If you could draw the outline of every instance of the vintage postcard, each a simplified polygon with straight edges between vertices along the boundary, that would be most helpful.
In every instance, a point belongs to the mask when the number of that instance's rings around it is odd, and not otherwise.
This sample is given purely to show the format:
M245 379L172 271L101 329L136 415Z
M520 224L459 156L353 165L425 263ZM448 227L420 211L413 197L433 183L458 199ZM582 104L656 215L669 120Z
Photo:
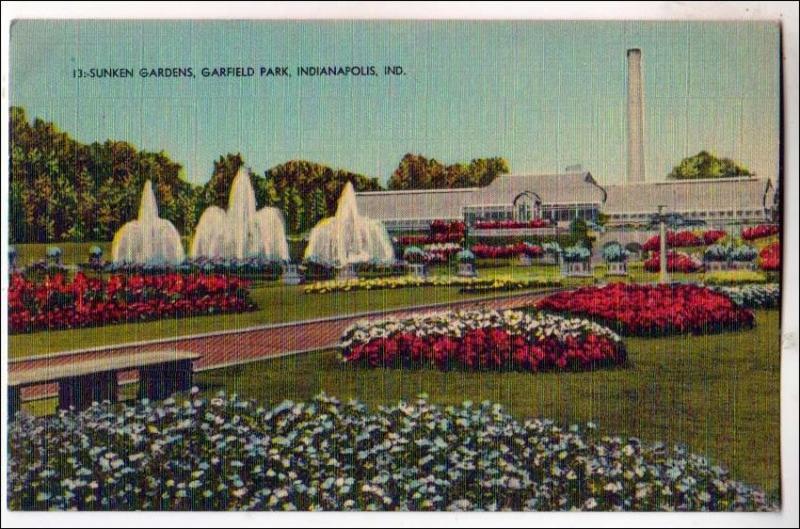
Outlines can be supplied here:
M771 22L263 20L18 20L11 23L8 126L6 291L8 345L6 498L10 511L781 511L786 492L781 483L780 395L782 274L781 25Z

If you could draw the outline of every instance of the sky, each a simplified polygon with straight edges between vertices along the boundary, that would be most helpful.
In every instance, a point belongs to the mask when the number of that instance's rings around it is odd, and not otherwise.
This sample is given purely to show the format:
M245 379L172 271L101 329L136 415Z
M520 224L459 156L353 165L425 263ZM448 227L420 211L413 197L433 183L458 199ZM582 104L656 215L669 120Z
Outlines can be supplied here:
M247 164L258 173L291 159L304 159L377 177L384 183L407 151L449 163L494 156L506 157L513 173L554 173L579 163L603 183L624 183L626 167L626 50L634 46L642 49L644 82L646 179L660 182L683 157L705 150L738 160L759 176L777 178L780 134L779 29L774 23L630 22L307 21L22 21L14 22L11 32L10 104L25 107L28 116L52 121L79 141L125 140L144 150L163 151L185 168L185 178L197 184L209 180L215 159L228 152L241 152ZM289 66L294 77L203 78L199 71L205 66ZM297 77L296 66L376 66L378 77ZM73 79L73 69L132 67L136 76L125 79ZM138 77L139 68L193 67L196 78L151 79ZM381 76L384 65L401 65L405 76Z

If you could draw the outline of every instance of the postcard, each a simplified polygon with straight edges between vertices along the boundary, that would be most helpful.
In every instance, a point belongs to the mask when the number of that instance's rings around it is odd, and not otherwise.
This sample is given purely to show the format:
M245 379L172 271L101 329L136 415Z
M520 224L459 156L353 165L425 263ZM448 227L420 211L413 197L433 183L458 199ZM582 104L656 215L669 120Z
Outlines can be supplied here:
M780 398L783 200L780 25L772 22L449 20L182 20L18 19L10 27L7 291L7 508L11 511L781 511L786 492L781 484Z

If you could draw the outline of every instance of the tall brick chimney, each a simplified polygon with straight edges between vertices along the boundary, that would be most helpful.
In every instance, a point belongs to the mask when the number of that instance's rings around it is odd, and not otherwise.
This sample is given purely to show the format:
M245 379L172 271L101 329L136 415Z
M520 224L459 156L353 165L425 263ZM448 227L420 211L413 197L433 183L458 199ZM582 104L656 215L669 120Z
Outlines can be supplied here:
M644 144L643 137L644 122L643 113L643 102L644 96L643 91L641 57L641 49L636 48L627 50L628 75L627 84L627 115L628 123L627 182L645 182Z

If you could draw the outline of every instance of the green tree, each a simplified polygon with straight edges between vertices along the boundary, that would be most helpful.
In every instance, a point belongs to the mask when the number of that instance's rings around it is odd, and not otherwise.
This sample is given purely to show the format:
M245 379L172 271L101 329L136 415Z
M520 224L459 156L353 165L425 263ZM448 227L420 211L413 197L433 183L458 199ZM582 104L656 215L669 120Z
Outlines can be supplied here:
M429 159L421 155L407 153L402 159L390 178L388 184L388 189L425 189L448 188L481 187L488 185L498 176L509 173L510 169L506 160L499 157L474 159L467 165L460 163L445 165L434 159Z
M668 174L668 178L675 179L696 179L729 178L745 176L749 176L752 174L747 168L728 158L719 158L705 151L702 151L695 155L685 158Z

